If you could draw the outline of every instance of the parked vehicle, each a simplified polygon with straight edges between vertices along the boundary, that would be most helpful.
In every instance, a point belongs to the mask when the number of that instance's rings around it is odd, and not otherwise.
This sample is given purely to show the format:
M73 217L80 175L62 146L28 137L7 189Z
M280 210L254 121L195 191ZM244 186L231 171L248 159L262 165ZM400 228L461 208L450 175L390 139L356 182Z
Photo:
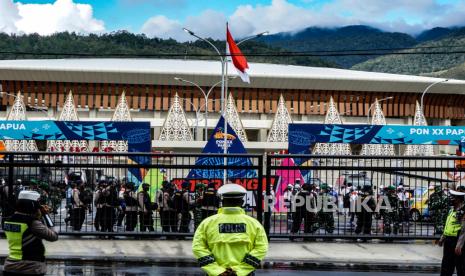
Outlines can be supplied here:
M363 186L368 185L373 186L372 180L367 176L367 172L366 171L354 172L349 171L342 173L343 182L344 186L348 186L348 184L352 184L353 189L361 189Z
M410 206L411 206L410 212L410 216L411 220L415 222L423 220L429 218L430 214L429 216L428 202L430 195L434 193L434 189L429 189L424 187L420 187L418 188L413 190L414 192L413 197L409 200L411 200Z

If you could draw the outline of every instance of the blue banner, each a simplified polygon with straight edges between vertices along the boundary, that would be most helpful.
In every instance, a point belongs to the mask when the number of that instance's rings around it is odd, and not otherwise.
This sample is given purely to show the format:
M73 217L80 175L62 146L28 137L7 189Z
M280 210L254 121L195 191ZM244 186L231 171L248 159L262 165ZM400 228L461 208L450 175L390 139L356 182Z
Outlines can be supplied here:
M226 134L227 142L227 152L233 154L243 154L247 153L242 143L233 129L227 123L227 133L224 133L224 118L221 116L219 121L202 152L203 153L211 153L224 154L224 137ZM187 176L188 179L223 179L224 173L224 169L214 169L215 166L222 165L224 164L224 157L201 157L196 160L196 165L206 165L211 167L213 169L192 169ZM246 169L228 169L227 179L238 178L256 178L257 174L254 170ZM227 162L228 166L240 167L241 166L249 166L253 165L250 159L246 157L228 157Z
M337 143L360 144L404 144L402 145L415 144L448 145L459 145L465 142L465 126L421 126L399 125L359 125L315 124L289 124L289 152L295 154L303 154L310 153L310 148L313 143Z
M69 121L56 121L46 120L44 121L0 121L0 140L95 140L99 141L110 140L123 140L128 141L128 152L151 152L150 122L91 122ZM150 158L138 156L130 158L138 164L150 164ZM140 181L142 176L138 170L134 170L133 173Z

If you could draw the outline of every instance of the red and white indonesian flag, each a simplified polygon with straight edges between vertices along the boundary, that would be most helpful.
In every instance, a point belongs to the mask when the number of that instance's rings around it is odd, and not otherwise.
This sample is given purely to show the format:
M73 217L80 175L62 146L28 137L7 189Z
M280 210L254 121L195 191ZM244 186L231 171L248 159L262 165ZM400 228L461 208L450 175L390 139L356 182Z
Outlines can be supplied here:
M250 83L249 75L248 75L247 71L249 67L246 59L239 48L236 44L230 32L228 26L227 27L227 50L231 60L233 64L236 68L240 77L241 77L242 81L245 82Z

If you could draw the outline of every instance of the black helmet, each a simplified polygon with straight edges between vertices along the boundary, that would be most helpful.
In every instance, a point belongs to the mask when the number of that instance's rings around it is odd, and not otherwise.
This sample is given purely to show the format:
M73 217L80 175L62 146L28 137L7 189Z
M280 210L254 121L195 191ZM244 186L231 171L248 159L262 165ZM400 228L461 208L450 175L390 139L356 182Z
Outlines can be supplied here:
M190 183L186 181L184 181L181 186L183 189L188 189L190 187Z
M135 186L135 183L131 182L127 182L129 183L126 183L126 188L129 190L134 190Z
M362 192L365 193L372 193L373 189L372 191L372 186L370 185L364 185L362 188Z

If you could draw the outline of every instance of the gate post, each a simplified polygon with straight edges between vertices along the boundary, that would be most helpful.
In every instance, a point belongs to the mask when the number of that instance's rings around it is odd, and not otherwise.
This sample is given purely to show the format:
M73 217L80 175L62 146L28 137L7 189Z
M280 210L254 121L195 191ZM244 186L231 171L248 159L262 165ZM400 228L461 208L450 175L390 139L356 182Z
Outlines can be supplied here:
M13 194L14 188L14 155L10 153L8 156L8 196L7 194L9 207L8 210L12 210L14 207L12 206L15 206L15 199ZM13 214L11 213L6 215L9 216Z
M263 224L263 198L264 200L263 193L263 180L262 182L263 176L263 156L259 156L257 157L258 165L258 184L259 182L257 193L257 220L261 223Z
M271 155L266 155L266 164L265 162L266 170L266 191L267 199L271 194ZM265 218L264 225L265 231L268 237L269 237L270 229L271 225L271 214L270 205L269 207L267 203L267 208L265 211Z

